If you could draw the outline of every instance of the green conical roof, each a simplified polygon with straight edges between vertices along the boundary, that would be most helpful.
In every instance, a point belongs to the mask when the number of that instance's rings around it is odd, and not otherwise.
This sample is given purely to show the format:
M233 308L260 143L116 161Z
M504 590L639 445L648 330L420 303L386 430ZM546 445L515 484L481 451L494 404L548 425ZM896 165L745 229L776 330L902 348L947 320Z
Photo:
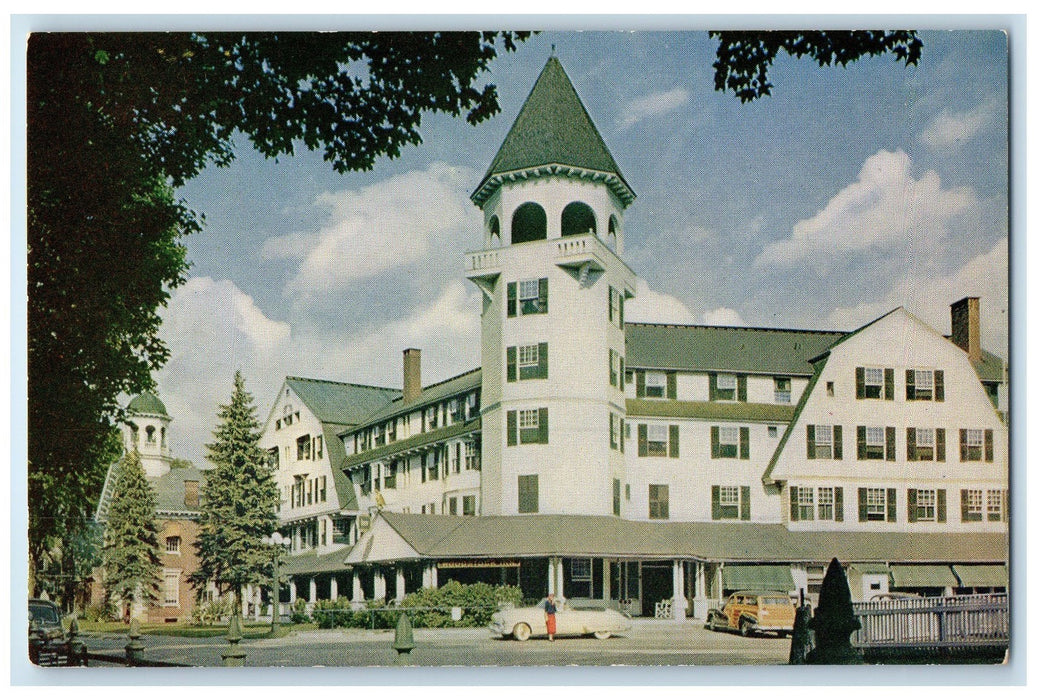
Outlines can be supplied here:
M552 55L548 60L493 161L472 197L476 205L484 202L500 184L503 175L551 166L562 166L549 172L586 177L588 172L599 174L626 205L633 200L635 195L626 183L617 165L558 59ZM569 172L573 168L583 172Z
M169 417L165 406L157 396L149 392L145 392L131 400L127 408L127 413L142 415L153 415Z

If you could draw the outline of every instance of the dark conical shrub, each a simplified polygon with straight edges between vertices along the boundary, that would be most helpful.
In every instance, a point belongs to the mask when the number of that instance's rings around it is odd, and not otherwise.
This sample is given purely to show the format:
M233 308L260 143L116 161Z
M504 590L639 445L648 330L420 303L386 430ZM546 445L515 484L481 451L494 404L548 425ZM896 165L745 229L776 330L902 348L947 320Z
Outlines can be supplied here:
M815 634L815 648L807 655L806 662L812 664L846 664L861 663L861 658L850 642L850 635L860 627L859 619L854 615L849 586L843 567L837 558L833 558L829 565L820 590L817 607L810 625Z

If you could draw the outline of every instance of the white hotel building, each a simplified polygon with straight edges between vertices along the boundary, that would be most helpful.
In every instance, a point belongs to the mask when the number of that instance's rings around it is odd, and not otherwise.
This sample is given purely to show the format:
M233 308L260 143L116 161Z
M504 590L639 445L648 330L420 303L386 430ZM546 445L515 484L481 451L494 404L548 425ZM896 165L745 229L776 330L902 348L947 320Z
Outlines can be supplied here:
M550 58L472 199L484 216L482 246L464 256L465 276L482 291L482 366L436 384L422 386L420 350L405 350L403 390L288 377L268 417L261 440L279 470L282 532L292 538L292 597L390 599L450 579L518 584L529 598L552 592L649 616L658 609L699 617L723 594L741 587L816 591L833 555L846 565L855 599L895 590L927 594L1007 587L1008 439L1003 362L979 346L979 299L965 298L951 306L952 335L947 339L900 307L852 332L627 323L623 306L636 290L636 274L623 262L625 210L635 198L557 59Z

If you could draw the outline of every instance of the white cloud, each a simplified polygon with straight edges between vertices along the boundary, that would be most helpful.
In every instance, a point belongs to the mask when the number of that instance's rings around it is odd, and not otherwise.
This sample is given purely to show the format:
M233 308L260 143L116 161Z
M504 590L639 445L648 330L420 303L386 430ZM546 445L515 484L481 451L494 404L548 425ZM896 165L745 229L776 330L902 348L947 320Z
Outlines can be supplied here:
M627 127L639 122L649 117L658 116L674 110L688 102L690 97L688 92L680 87L666 92L658 92L633 100L622 109L620 120L622 126Z
M243 370L249 390L256 392L255 378L262 368L278 364L292 341L290 325L267 318L250 297L229 280L215 281L207 276L190 279L172 294L169 305L163 312L162 336L169 346L170 358L166 366L156 374L160 395L174 421L171 431L173 453L198 461L204 453L203 444L210 440L218 405L229 399L234 371Z
M910 275L902 279L879 301L862 303L852 307L834 309L825 320L823 326L841 330L852 330L901 305L944 335L950 332L950 304L966 296L980 296L981 342L983 347L1006 358L1008 325L1008 238L1002 238L988 251L974 257L953 273L935 278L915 275Z
M261 252L264 258L296 260L299 265L295 275L286 285L285 292L303 301L349 287L386 271L403 268L427 260L434 246L458 251L465 241L473 241L477 221L467 195L468 186L476 179L472 170L435 163L425 170L408 172L359 189L320 194L315 203L328 211L328 219L320 231L288 234L266 241Z
M702 322L707 325L726 326L745 326L746 324L737 310L723 307L704 312Z
M695 316L684 303L674 296L652 290L644 280L638 279L636 296L625 305L625 319L632 322L651 323L692 324L696 322Z
M942 110L926 128L918 139L931 148L945 148L962 144L970 140L982 129L991 123L997 108L997 101L989 100L969 111L962 113L951 112L947 109Z
M769 244L755 260L756 267L783 266L806 263L825 268L827 260L854 253L879 251L900 254L914 245L931 246L947 238L952 220L978 204L973 189L966 187L943 189L939 175L933 171L928 171L916 180L910 174L911 159L902 151L891 152L883 150L868 158L859 173L858 180L837 193L817 215L794 225L791 238Z

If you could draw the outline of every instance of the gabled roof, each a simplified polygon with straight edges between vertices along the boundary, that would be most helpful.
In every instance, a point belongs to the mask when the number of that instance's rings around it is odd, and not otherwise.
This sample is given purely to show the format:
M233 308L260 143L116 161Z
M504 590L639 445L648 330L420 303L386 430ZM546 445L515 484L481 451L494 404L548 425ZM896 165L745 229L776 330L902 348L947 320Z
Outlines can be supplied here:
M709 561L748 562L800 562L827 561L834 555L847 562L941 562L984 563L1004 561L1007 556L1007 535L1003 533L950 533L790 531L781 524L743 523L631 521L609 516L566 515L454 516L393 513L382 511L379 515L420 557L438 559L496 557L526 557L559 555L646 558L691 557ZM355 563L379 561L379 553L362 539L354 548L350 560Z
M814 372L809 360L825 351L845 336L845 332L720 326L652 324L627 322L625 326L627 368L666 369L690 371L718 371L809 376Z
M613 178L604 180L624 203L629 204L635 196L626 183L615 161L558 59L552 55L548 60L505 139L472 197L476 205L484 202L500 184L499 176L552 165L569 166L593 173L612 174Z
M321 422L334 423L343 426L355 425L360 422L367 416L391 401L402 396L402 391L395 389L306 378L294 376L287 376L284 383L299 397Z

